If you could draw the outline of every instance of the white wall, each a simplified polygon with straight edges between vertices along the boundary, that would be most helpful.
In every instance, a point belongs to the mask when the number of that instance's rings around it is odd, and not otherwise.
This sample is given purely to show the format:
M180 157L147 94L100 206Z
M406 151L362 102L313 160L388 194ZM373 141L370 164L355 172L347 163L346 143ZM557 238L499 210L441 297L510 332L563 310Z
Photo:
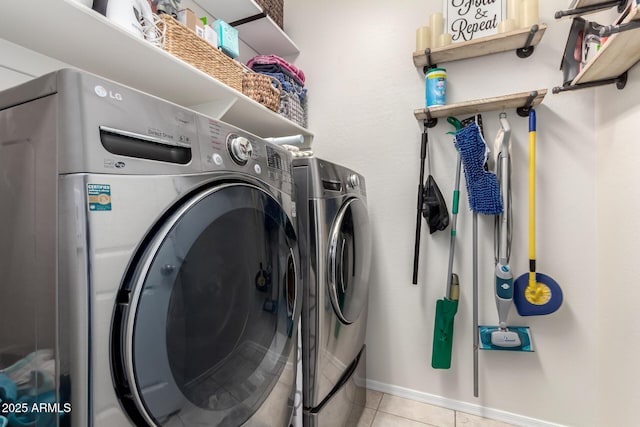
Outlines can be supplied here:
M614 248L631 238L620 228L618 234L594 233L603 211L595 198L600 151L596 151L594 90L551 95L551 88L561 83L559 65L571 22L554 20L553 15L560 2L541 0L541 20L550 26L532 57L522 60L511 52L444 64L448 72L448 102L454 102L544 88L550 91L538 111L538 171L537 248L538 270L556 278L564 292L564 305L551 316L520 318L512 309L509 324L530 326L536 345L536 353L480 352L480 398L473 398L472 375L472 277L471 218L463 191L454 271L460 275L462 295L456 320L452 369L445 371L430 368L435 303L445 292L449 237L447 231L430 236L423 230L419 287L411 284L421 125L413 116L414 109L424 106L424 75L412 65L411 53L415 46L415 29L428 23L429 14L441 11L441 1L329 0L286 0L285 27L302 51L295 64L305 70L310 96L310 126L316 134L314 149L317 155L350 166L366 175L375 244L368 335L368 376L371 387L532 426L542 421L573 426L614 425L598 423L598 404L605 394L601 389L616 390L617 378L598 379L599 358L607 360L600 348L598 321L612 315L620 295L614 292L599 306L607 291L598 291L596 262L609 256L618 261ZM527 121L510 109L508 115L514 131L514 242L511 264L517 275L527 271L527 176L528 154ZM482 217L480 221L480 324L496 324L497 316L493 299L493 255L492 218ZM447 200L451 200L456 156L446 122L429 131L432 144L433 173ZM483 114L488 142L492 144L497 130L498 112ZM609 218L623 209L626 198L617 193ZM605 275L620 275L618 282L634 278L623 269ZM632 105L633 89L621 93ZM634 150L632 141L625 140L624 150ZM623 172L614 187L622 189ZM629 117L626 139L633 133ZM638 347L626 340L618 346ZM602 407L600 414L610 413L610 407ZM624 214L631 222L632 209ZM610 168L617 171L613 156ZM617 326L614 316L607 323ZM621 376L626 366L618 368Z
M640 367L637 361L640 348L640 322L637 317L637 303L640 299L640 288L637 281L640 276L640 264L637 257L640 252L640 224L637 213L640 208L640 192L637 187L640 180L640 169L637 164L640 154L637 126L640 121L640 106L637 101L640 94L640 69L636 67L629 72L629 81L624 90L619 91L611 87L598 89L596 93L596 132L597 179L596 186L598 195L597 218L598 276L599 323L598 327L599 343L601 408L599 425L630 425L629 421L634 417L640 395L638 384L640 377Z

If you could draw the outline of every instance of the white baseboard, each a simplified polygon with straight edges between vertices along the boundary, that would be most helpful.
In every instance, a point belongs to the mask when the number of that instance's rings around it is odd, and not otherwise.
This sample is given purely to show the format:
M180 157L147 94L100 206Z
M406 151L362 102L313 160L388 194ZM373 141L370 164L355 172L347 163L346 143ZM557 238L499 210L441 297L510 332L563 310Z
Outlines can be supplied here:
M398 386L371 380L367 380L366 383L368 389L374 390L396 396L455 410L482 417L504 422L518 426L525 427L567 427L560 424L553 423L520 415L500 410L451 399Z

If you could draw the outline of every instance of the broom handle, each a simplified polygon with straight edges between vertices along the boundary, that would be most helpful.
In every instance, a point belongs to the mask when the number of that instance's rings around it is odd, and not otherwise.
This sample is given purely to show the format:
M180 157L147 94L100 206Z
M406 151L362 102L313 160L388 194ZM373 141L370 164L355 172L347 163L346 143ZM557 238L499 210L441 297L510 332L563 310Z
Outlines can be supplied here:
M473 258L472 256L473 274L472 290L473 296L473 310L472 314L473 328L473 383L474 397L479 397L479 362L478 353L479 347L478 314L479 295L478 286L478 225L477 214L474 210L473 215Z
M536 179L536 113L532 107L529 114L529 150L530 154L529 163L529 287L535 286L536 282L536 269L535 236L535 221L536 209L535 205Z

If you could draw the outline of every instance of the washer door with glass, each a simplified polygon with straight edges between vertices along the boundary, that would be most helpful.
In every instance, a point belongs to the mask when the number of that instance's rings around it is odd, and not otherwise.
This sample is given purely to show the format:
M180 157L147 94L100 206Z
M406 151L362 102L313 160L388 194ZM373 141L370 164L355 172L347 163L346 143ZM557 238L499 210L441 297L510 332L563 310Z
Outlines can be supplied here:
M368 287L371 253L371 242L367 209L364 202L357 198L351 198L343 204L335 218L329 237L328 268L328 287L330 299L335 313L342 323L349 324L356 322L366 306L368 298Z
M116 310L113 339L114 375L121 402L137 426L143 423L155 426L239 426L247 422L268 398L272 390L281 378L294 344L299 303L298 299L295 249L297 244L293 225L277 200L258 187L247 184L227 184L205 190L186 201L159 226L135 260L128 275Z

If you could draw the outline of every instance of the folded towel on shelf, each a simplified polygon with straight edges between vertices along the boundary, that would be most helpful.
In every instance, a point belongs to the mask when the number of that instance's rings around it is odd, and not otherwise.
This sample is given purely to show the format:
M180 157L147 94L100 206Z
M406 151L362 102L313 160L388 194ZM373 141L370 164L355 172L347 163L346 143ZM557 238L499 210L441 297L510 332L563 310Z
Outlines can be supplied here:
M281 84L282 91L297 95L300 101L302 102L306 96L307 90L290 79L286 74L280 73L261 72L261 74L267 75L275 78L279 80Z
M286 75L291 80L297 84L303 87L303 83L293 74L285 68L277 64L254 64L251 69L256 72L261 74L270 73L277 73Z
M284 71L292 75L300 84L300 85L304 85L305 81L305 76L304 72L295 66L296 65L291 64L282 58L276 55L258 55L248 61L246 65L255 71L254 65L276 65L280 67ZM279 72L277 71L269 71L272 72Z

